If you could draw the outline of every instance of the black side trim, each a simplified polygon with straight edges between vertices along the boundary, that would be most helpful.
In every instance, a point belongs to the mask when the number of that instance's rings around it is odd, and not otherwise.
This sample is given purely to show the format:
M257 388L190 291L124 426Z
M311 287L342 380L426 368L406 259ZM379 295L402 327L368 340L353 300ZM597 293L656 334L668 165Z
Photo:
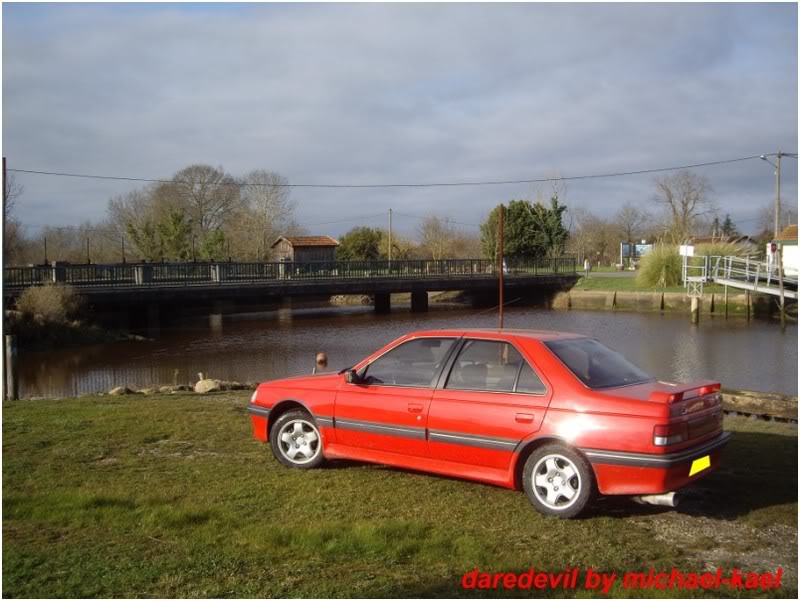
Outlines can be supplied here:
M518 440L495 437L491 437L452 432L433 430L429 430L429 440L436 442L454 444L498 450L514 451L518 443Z
M416 439L425 440L425 429L408 427L393 426L372 422L361 421L342 419L335 419L335 427L339 429L368 432L387 435Z
M262 417L268 417L271 409L268 408L252 404L248 406L248 412L255 415Z
M315 416L314 418L318 425L325 427L334 427L334 418Z
M688 462L718 449L726 445L732 436L731 432L724 432L709 442L683 450L660 455L656 454L634 453L592 449L580 449L593 464L605 464L644 467L670 467Z

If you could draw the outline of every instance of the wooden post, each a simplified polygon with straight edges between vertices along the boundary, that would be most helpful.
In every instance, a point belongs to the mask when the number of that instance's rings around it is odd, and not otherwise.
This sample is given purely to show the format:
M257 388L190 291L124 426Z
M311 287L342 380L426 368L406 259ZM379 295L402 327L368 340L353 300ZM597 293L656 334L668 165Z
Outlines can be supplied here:
M504 321L504 205L501 203L499 207L499 255L498 259L499 263L498 267L499 275L499 329L503 329Z
M724 287L724 315L727 320L728 317L728 287L727 283Z
M696 324L699 322L700 306L700 299L696 296L691 296L691 323Z
M745 293L746 295L746 314L747 320L750 320L752 307L751 292L747 289Z
M5 365L6 397L7 400L16 400L18 396L17 352L16 335L5 335Z

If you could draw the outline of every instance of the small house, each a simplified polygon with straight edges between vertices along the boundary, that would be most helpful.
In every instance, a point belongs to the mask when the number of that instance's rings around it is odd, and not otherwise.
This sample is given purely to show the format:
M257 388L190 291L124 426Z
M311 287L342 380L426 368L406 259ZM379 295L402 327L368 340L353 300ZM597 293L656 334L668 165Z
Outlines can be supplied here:
M323 262L331 262L336 261L336 249L338 241L326 235L320 236L280 236L272 246L277 260L300 263Z
M792 277L797 277L800 266L800 254L798 251L798 225L794 224L788 226L766 245L767 257L768 263L771 267L774 261L775 253L780 250L785 275ZM777 262L775 264L777 268Z

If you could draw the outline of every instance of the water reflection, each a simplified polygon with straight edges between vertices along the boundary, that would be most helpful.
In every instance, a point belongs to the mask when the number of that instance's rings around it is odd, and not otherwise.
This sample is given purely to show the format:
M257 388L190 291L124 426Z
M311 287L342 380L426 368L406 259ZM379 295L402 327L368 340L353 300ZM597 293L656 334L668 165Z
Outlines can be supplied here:
M394 338L414 329L457 327L495 327L496 314L451 307L420 314L401 309L389 315L374 315L370 307L346 307L341 308L278 310L272 312L209 317L186 322L152 342L112 344L44 352L23 352L20 356L20 394L26 397L74 395L108 390L114 386L128 384L140 387L171 383L176 369L179 383L195 381L198 371L223 380L256 381L312 372L316 352L327 351L331 370L348 366ZM658 378L683 381L699 378L719 379L728 387L797 394L797 325L790 325L783 334L775 323L705 318L697 327L689 323L688 316L605 312L551 311L529 308L514 308L507 310L506 327L560 330L589 334L623 353Z

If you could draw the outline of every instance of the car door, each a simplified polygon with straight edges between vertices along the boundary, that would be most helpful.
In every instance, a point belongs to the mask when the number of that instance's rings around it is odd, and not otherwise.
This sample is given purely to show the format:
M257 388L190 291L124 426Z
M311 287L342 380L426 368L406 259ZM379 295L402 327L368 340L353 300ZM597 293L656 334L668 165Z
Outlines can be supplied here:
M359 383L342 382L336 395L334 411L337 444L380 451L427 457L426 425L433 388L442 368L454 346L457 338L437 337L421 337L402 342L375 359L359 371Z
M481 339L464 339L440 388L434 391L428 419L429 452L431 458L505 470L509 466L514 451L521 440L539 429L552 394L541 377L515 346L508 341Z

